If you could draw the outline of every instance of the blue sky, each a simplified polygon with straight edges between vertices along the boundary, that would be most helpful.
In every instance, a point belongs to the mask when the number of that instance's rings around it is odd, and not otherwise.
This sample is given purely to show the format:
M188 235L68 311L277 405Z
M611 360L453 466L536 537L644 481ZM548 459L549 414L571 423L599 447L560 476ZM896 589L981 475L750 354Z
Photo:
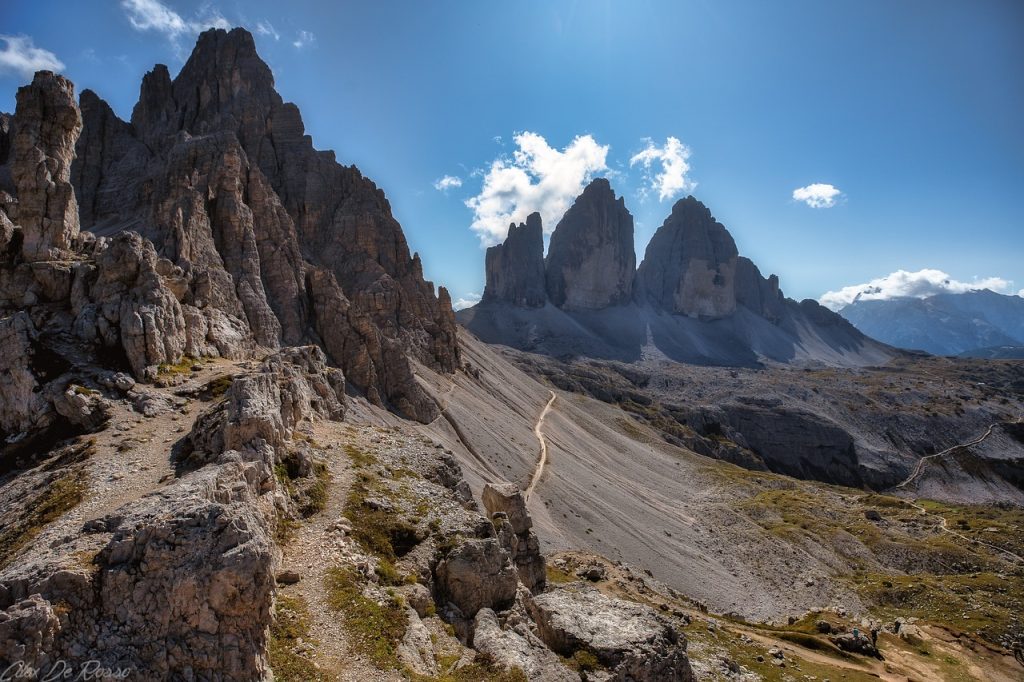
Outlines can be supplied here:
M1024 289L1024 8L1017 0L937 1L642 2L573 1L515 2L303 2L152 0L6 2L0 32L0 110L12 111L15 92L31 67L55 58L79 88L93 88L127 119L144 73L159 61L178 71L203 25L243 25L251 29L285 99L297 102L317 147L335 149L341 163L354 163L385 190L413 248L421 253L428 277L449 287L455 299L482 291L482 238L493 240L503 217L540 209L552 229L559 210L588 176L607 175L636 218L638 259L675 200L691 190L730 229L740 248L766 272L778 273L788 296L815 297L902 271L938 270L962 284L984 279L1008 292ZM461 180L442 191L434 187L445 175ZM943 288L943 276L921 276Z

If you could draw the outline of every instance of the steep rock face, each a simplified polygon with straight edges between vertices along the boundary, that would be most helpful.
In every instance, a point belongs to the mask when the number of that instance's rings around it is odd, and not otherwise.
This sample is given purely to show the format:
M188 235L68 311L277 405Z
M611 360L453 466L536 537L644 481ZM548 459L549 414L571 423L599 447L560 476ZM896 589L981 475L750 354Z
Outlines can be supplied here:
M709 319L725 317L732 314L736 307L736 276L738 252L734 240L723 225L715 220L707 208L691 196L676 202L669 216L651 239L637 274L638 286L648 303L674 313Z
M424 280L419 256L413 256L382 192L354 168L338 165L332 152L315 151L295 105L280 100L269 68L257 55L252 36L243 30L211 30L201 35L189 60L174 80L162 65L145 76L130 126L118 120L98 98L84 96L85 126L74 176L87 226L103 234L133 226L156 244L158 253L184 272L182 303L267 347L311 341L321 344L350 380L374 401L426 422L436 416L436 407L412 378L410 356L445 372L459 367L455 322L447 292ZM210 344L235 356L244 350L222 340Z
M779 279L777 275L772 274L767 279L762 276L758 267L748 258L739 255L736 262L735 290L737 303L744 306L759 315L773 322L779 321L784 313L784 296L779 286Z
M572 310L595 310L629 302L631 298L636 265L633 218L625 206L623 198L616 199L607 179L599 178L589 184L559 222L552 235L546 263L546 287L549 298L557 306Z
M12 173L18 196L18 221L23 229L22 257L28 262L57 259L70 248L79 231L79 214L73 187L69 181L76 142L82 129L82 118L75 101L73 84L65 78L47 71L39 71L31 84L18 89L16 116L17 123L12 144L14 160Z
M486 282L482 301L501 301L524 307L542 307L546 302L542 223L540 214L535 212L528 216L526 222L519 225L510 225L504 244L489 247L486 252Z

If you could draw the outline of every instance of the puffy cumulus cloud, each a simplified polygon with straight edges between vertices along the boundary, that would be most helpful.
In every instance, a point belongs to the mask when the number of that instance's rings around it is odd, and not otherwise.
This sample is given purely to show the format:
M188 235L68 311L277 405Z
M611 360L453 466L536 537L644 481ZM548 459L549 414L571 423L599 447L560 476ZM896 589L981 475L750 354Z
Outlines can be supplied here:
M841 190L830 184L822 183L814 183L809 185L795 189L792 193L793 200L802 202L813 208L832 208L837 202L837 200L842 194Z
M30 78L39 70L61 71L66 67L54 53L35 46L32 38L24 35L0 35L0 39L3 43L3 47L0 51L0 73L12 73L24 78Z
M916 272L900 270L867 283L845 287L837 291L829 291L818 300L821 304L833 310L838 310L858 300L882 300L903 297L923 298L942 293L961 293L975 290L988 289L1000 293L1010 293L1012 283L999 277L977 278L972 282L957 281L941 270L931 269L924 269Z
M449 189L461 187L463 183L461 178L457 176L445 175L434 182L434 188L439 191L443 192L447 192Z
M474 213L472 228L478 235L483 245L491 245L501 242L506 235L509 224L523 222L530 213L537 211L541 214L546 232L550 232L574 200L596 173L607 170L606 162L609 146L600 144L590 135L577 136L560 151L550 146L543 136L532 132L519 132L512 137L516 148L511 157L498 157L483 174L483 183L480 193L464 202Z
M481 294L477 293L469 293L455 300L452 304L454 310L461 310L475 305L481 301Z
M645 138L646 147L641 151L630 158L630 167L640 164L645 168L645 180L649 186L640 191L643 195L650 191L656 191L660 201L673 198L681 192L691 192L697 185L687 176L690 170L688 160L692 151L678 139L670 136L663 146L658 146L649 138Z
M312 32L304 30L299 30L296 35L296 40L294 40L292 44L295 48L300 49L313 45L316 41L316 37Z

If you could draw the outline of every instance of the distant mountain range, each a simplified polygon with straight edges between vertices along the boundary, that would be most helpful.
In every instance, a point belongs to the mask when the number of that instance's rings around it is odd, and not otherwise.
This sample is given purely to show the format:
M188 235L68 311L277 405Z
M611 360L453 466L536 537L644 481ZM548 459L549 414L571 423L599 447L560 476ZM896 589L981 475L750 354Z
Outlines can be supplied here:
M634 251L633 218L605 178L592 180L554 229L545 257L541 216L533 213L521 225L511 225L505 243L489 248L486 255L486 287L480 304L457 313L458 321L484 341L557 357L581 356L635 362L645 357L663 357L673 361L704 365L757 366L766 361L786 363L814 362L840 366L879 365L892 357L892 350L866 337L843 318L810 299L800 302L785 298L775 274L765 278L751 260L740 255L731 235L703 204L691 196L678 201L651 240L639 265Z
M838 312L865 334L890 345L902 348L921 350L938 355L960 355L995 358L1024 357L1024 298L1013 295L1002 295L986 289L961 293L943 293L924 298L903 297L884 300L858 300Z

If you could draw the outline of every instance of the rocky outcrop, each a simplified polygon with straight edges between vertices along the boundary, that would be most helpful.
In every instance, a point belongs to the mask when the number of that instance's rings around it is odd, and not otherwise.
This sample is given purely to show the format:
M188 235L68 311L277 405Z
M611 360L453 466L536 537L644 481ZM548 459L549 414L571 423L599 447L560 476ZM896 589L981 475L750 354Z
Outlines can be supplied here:
M159 364L179 362L187 347L186 323L181 306L158 271L159 264L153 245L136 233L127 232L118 234L97 257L94 272L87 266L80 269L82 279L93 281L78 286L72 304L77 311L74 327L76 333L82 340L122 349L136 377L155 378Z
M622 196L617 201L607 179L599 178L592 181L560 220L552 234L548 254L545 262L547 294L554 305L570 310L597 310L630 302L636 266L633 218L626 208Z
M725 227L715 220L707 208L691 196L676 202L670 215L648 243L644 259L637 272L637 283L642 297L647 303L673 313L706 319L726 317L732 314L736 307L736 273L738 253L735 243Z
M136 679L263 679L269 674L266 652L278 557L272 536L278 515L287 513L288 496L279 491L274 469L281 459L299 449L291 439L295 428L309 420L340 417L344 410L344 384L338 370L329 368L319 347L291 348L267 358L255 372L234 379L224 401L194 424L189 441L204 448L202 456L187 460L194 468L168 484L104 517L92 520L57 544L33 546L0 574L0 663L22 662L38 667L62 658L76 671L88 660L113 670L126 670Z
M518 581L517 573L508 555L496 538L465 540L438 563L435 573L442 599L455 605L465 618L473 618L482 607L503 610L511 606L515 599Z
M482 300L506 302L521 307L541 307L546 303L542 223L540 213L529 214L525 223L510 225L505 243L487 248L485 260L486 282Z
M243 29L207 31L200 36L192 55L174 80L163 65L146 74L130 126L122 122L95 95L82 96L86 122L74 175L86 226L103 232L133 226L156 245L157 253L182 272L180 297L187 323L209 330L206 348L235 357L246 349L234 339L249 337L264 347L315 341L372 401L424 422L436 417L436 406L412 378L409 356L447 373L460 366L454 318L447 292L424 280L419 256L413 255L383 193L353 167L339 166L332 153L314 150L297 108L278 96L269 67L258 57L252 36Z
M779 277L773 274L765 279L755 264L748 258L739 255L736 262L735 291L737 303L774 323L779 322L784 314L785 298L779 286Z
M538 595L528 602L530 612L537 626L539 637L554 651L564 656L570 656L581 650L589 652L611 671L611 680L645 682L690 681L693 675L686 652L686 639L648 606L605 596L593 588L575 584Z
M489 516L495 526L498 539L502 546L510 556L517 569L520 580L528 590L534 592L544 589L546 582L546 562L540 551L539 539L532 529L532 520L527 510L524 496L516 484L508 483L485 484L482 494L482 500Z
M35 351L35 343L38 333L29 315L23 311L0 319L0 417L0 434L16 434L40 429L49 423L52 412L48 403L40 391L40 385L31 364Z
M73 187L69 181L76 142L82 129L82 119L75 101L73 84L63 77L47 71L39 71L32 83L19 89L15 117L17 123L12 144L13 158L12 173L18 196L17 220L23 230L22 257L29 262L58 259L70 248L79 231L79 214Z
M482 608L477 614L474 622L473 647L478 651L487 655L496 662L507 668L519 668L531 682L578 682L580 678L579 674L572 671L564 665L558 655L546 647L544 643L532 632L526 623L517 623L503 628L496 613L488 608Z

